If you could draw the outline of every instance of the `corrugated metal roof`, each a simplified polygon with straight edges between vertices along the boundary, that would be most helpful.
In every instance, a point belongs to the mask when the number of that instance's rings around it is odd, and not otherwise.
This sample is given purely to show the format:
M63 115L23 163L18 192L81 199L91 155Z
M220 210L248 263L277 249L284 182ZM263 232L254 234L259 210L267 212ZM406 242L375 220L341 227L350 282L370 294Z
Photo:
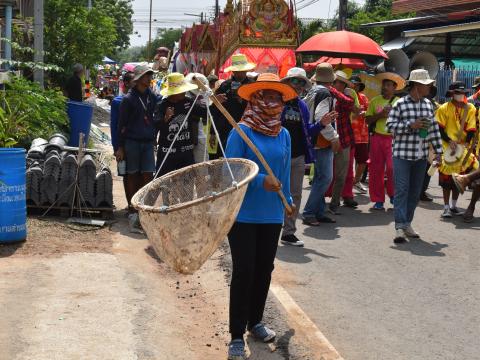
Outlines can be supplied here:
M430 16L407 18L391 20L384 21L364 24L361 24L361 27L386 27L403 25L420 23L427 20L433 20L439 17L439 16L434 15L430 15Z
M392 4L392 9L394 13L420 12L431 13L435 13L439 9L451 9L457 11L463 9L472 9L476 7L480 7L480 1L470 0L394 0Z

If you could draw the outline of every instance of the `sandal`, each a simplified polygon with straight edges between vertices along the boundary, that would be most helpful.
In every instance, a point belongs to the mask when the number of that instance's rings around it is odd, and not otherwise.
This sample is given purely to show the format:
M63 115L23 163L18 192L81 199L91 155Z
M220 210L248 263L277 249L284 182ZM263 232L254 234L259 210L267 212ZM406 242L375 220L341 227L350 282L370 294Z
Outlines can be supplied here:
M317 227L320 226L320 222L315 218L304 218L303 220L303 224L309 226Z

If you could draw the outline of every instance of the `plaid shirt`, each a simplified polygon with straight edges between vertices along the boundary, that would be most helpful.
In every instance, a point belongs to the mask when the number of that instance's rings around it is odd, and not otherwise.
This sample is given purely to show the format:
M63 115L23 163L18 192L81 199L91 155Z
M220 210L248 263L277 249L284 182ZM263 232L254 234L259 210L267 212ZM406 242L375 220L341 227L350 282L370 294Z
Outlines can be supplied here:
M407 95L396 102L391 111L387 120L387 128L393 135L393 156L401 159L414 161L428 158L429 144L432 144L433 149L436 154L442 154L442 148L441 137L439 127L435 118L433 104L427 99L423 99L416 103L411 96ZM431 121L431 125L428 130L428 136L424 139L419 136L419 130L412 129L411 126L418 118L427 118Z
M336 100L336 104L335 109L338 113L338 117L336 121L336 130L339 136L339 140L341 145L343 149L347 148L355 144L354 137L353 129L351 125L351 121L350 116L352 111L354 107L354 100L346 95L340 92L332 87L327 88Z

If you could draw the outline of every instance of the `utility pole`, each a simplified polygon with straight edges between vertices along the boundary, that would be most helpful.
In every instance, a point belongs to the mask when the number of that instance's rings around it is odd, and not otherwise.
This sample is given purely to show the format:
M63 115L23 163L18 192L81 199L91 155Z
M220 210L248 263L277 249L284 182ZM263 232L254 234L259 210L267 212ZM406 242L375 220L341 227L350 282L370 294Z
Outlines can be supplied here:
M152 48L151 50L152 44L152 0L150 0L150 4L149 21L149 37L147 49L147 59L148 61L151 60L151 54Z
M219 0L215 0L215 19L218 19L219 15Z
M44 0L35 0L34 3L34 63L44 63ZM44 69L34 68L34 81L38 83L43 89L44 86Z
M347 20L347 14L348 0L339 0L339 19L338 21L337 30L346 30Z
M90 80L90 71L87 67L85 71L85 80L91 81ZM90 11L92 8L92 0L88 0L87 9ZM38 0L34 0L36 1Z

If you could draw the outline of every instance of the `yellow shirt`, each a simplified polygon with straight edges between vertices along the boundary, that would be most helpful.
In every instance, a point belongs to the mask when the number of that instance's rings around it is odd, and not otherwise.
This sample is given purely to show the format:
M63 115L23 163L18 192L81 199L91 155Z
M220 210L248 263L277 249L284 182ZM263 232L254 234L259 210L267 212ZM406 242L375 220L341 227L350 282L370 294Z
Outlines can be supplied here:
M443 128L450 139L456 142L465 142L466 138L467 132L476 130L476 118L475 120L476 110L474 104L465 104L468 108L468 112L466 117L464 129L461 134L461 138L459 140L459 132L461 123L464 115L465 109L456 107L451 101L440 106L437 111L436 114L437 121L440 127Z
M398 101L399 97L394 97L393 101L385 99L381 94L371 99L366 115L367 116L372 116L382 112L385 107L390 104L392 106ZM387 130L386 125L387 118L382 118L377 120L375 124L375 133L383 135L391 135Z

